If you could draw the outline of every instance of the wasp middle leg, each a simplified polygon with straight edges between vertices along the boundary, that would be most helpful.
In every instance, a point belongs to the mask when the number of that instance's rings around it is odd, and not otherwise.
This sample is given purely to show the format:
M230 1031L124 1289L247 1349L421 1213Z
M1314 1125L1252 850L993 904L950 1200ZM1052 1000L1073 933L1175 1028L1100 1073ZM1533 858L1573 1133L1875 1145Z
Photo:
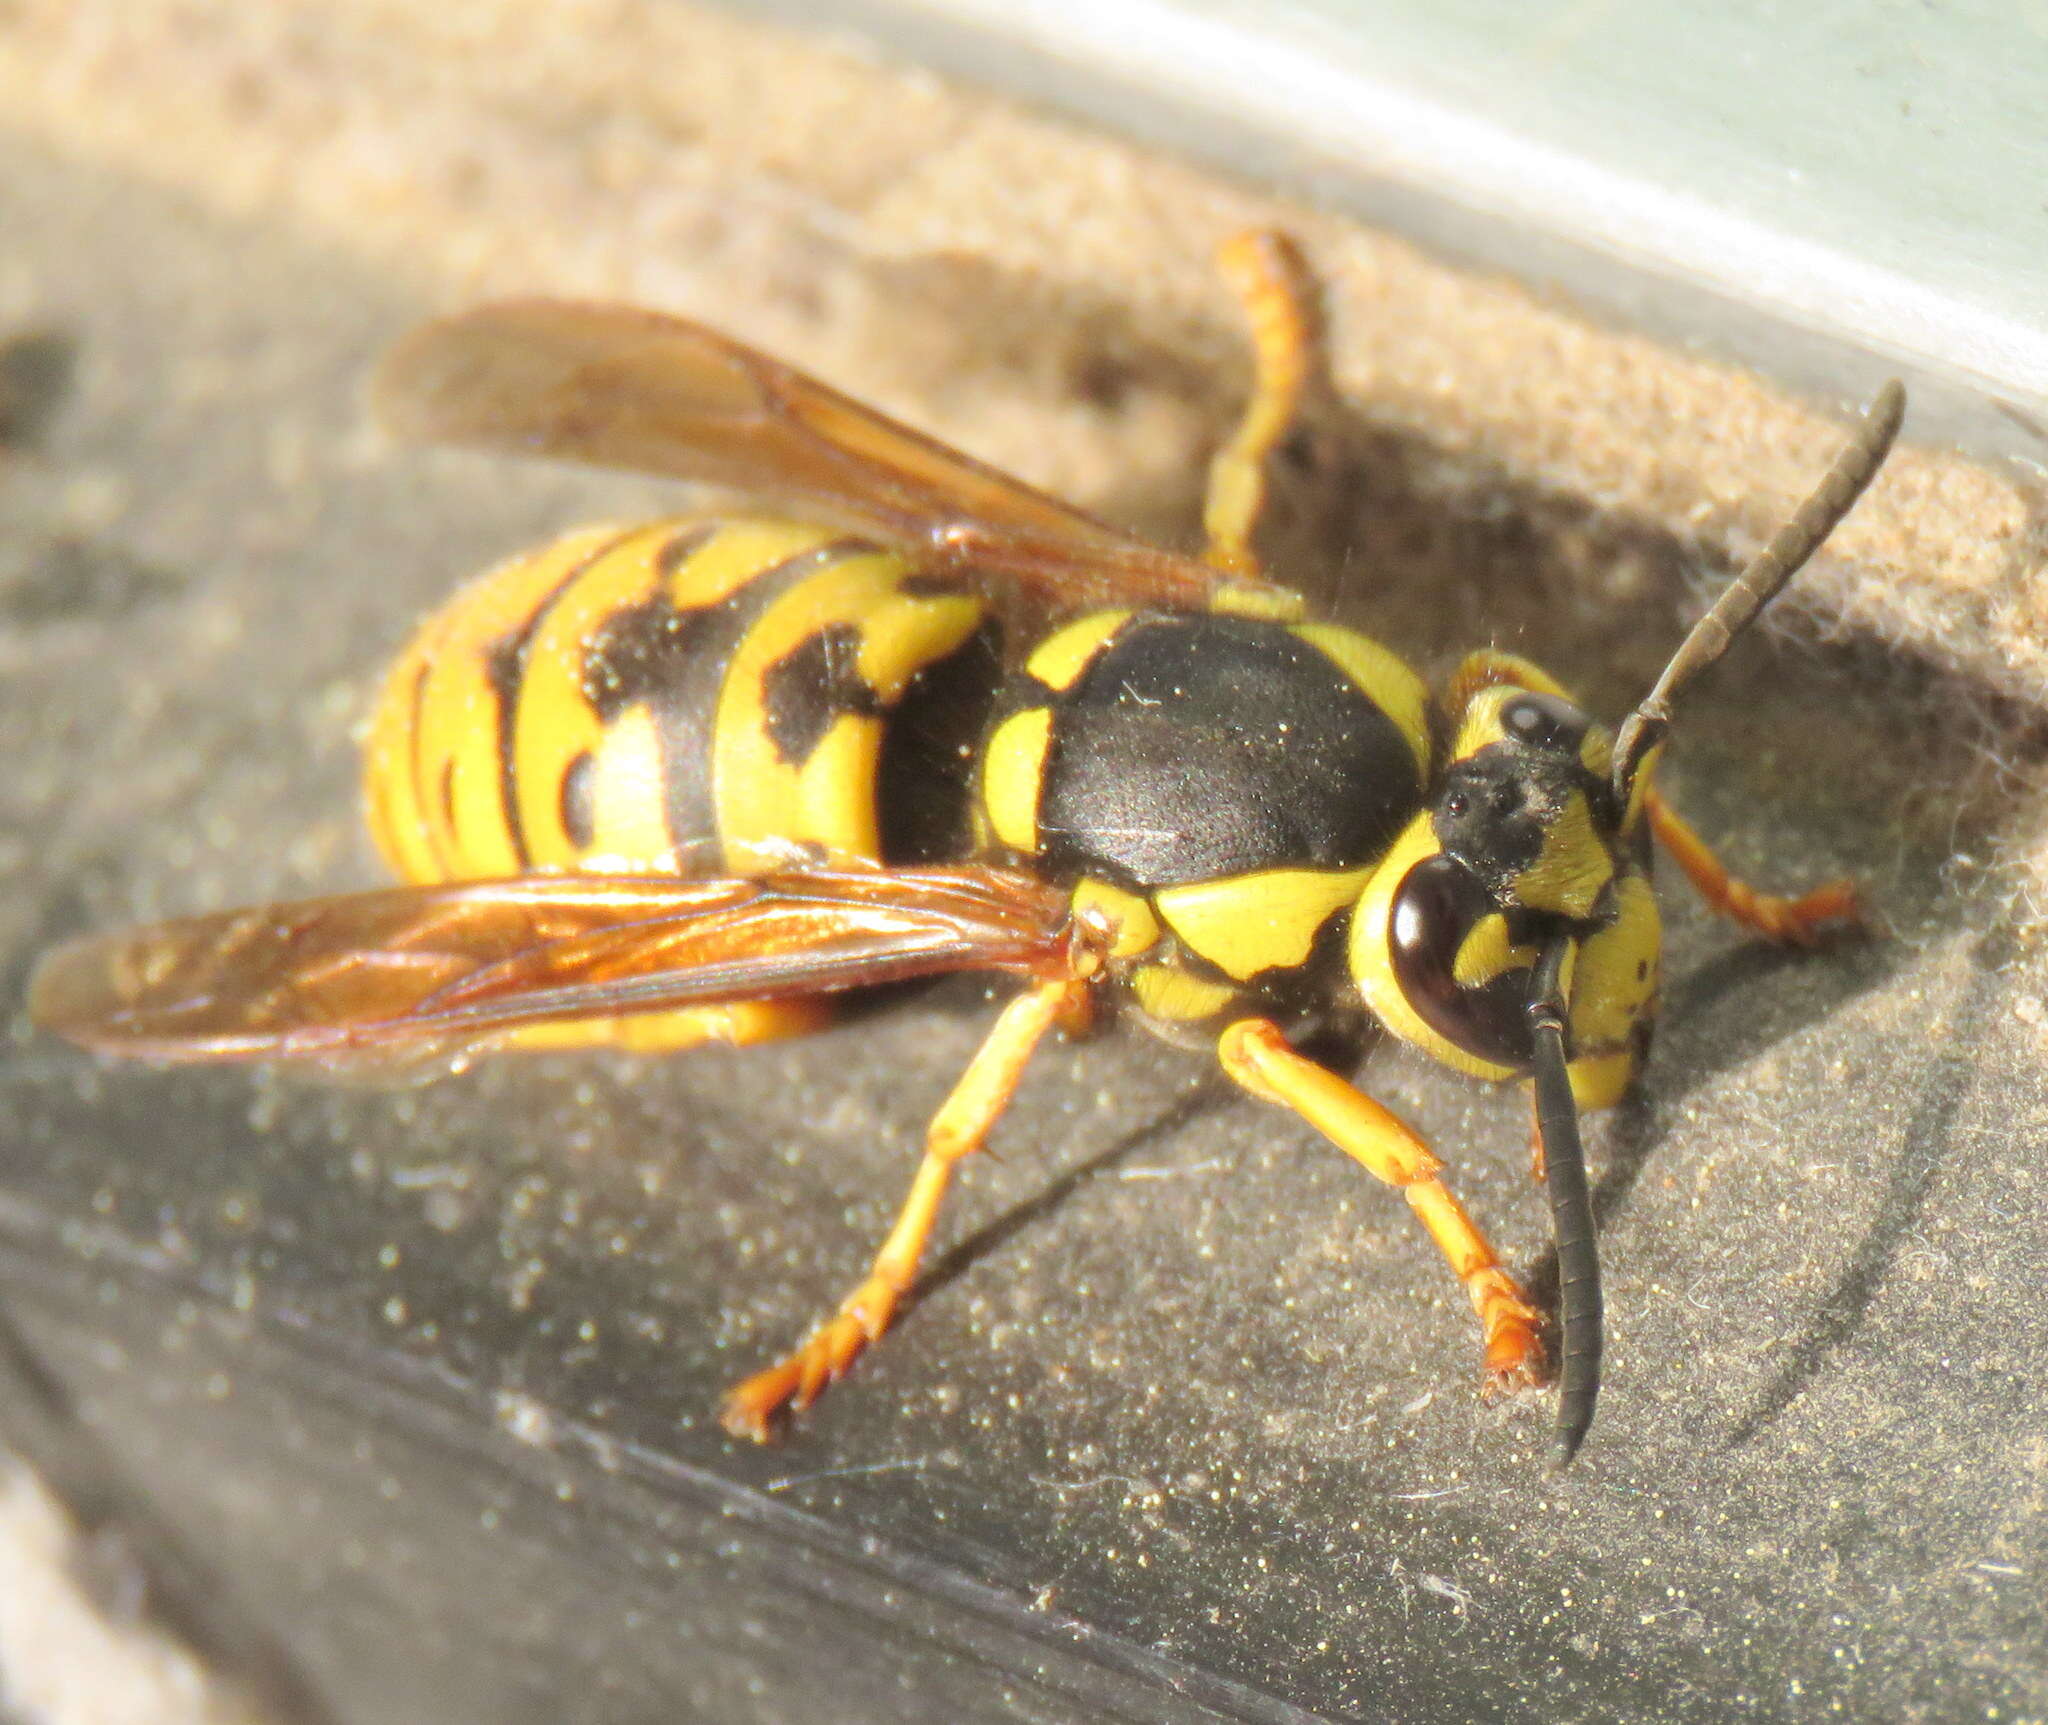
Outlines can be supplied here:
M1675 812L1653 785L1644 792L1644 807L1653 832L1710 907L1761 936L1784 945L1810 947L1836 935L1864 927L1864 913L1857 885L1849 878L1829 881L1796 898L1762 893L1731 874L1695 830Z
M1030 1056L1050 1029L1086 1021L1091 984L1083 978L1047 981L1009 1003L928 1128L923 1158L893 1227L862 1282L845 1297L835 1314L784 1360L734 1386L721 1404L720 1421L731 1434L768 1442L774 1419L783 1409L802 1410L848 1370L862 1352L881 1337L912 1282L955 1165L978 1149L1014 1094Z

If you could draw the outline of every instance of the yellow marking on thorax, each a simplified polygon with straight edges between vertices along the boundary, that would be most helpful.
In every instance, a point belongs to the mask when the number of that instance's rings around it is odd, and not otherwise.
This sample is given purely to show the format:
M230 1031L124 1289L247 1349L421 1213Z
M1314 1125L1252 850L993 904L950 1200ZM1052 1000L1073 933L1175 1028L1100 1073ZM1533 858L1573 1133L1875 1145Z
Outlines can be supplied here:
M1088 614L1062 627L1039 644L1026 659L1025 672L1055 691L1067 691L1113 635L1134 614L1128 609L1116 609Z
M1093 878L1084 878L1075 887L1069 900L1076 917L1098 919L1106 923L1114 933L1106 954L1113 959L1131 958L1155 945L1161 936L1160 922L1151 905L1142 897Z
M1212 613L1280 623L1293 623L1305 616L1307 605L1303 596L1283 587L1234 583L1223 576L1209 598L1208 608Z
M1241 982L1268 970L1297 968L1309 959L1316 937L1331 917L1354 903L1373 869L1352 870L1276 869L1164 888L1153 895L1161 917L1190 950Z
M1324 654L1396 724L1415 759L1419 781L1427 782L1430 769L1429 693L1426 684L1404 661L1380 643L1355 631L1332 624L1301 623L1289 631Z
M1025 854L1036 853L1038 842L1037 817L1045 765L1051 741L1053 714L1051 708L1035 707L1013 714L998 726L985 746L980 779L980 801L997 839L1012 850Z
M1142 1010L1157 1019L1173 1022L1193 1022L1211 1018L1229 1008L1238 997L1236 988L1193 976L1178 967L1162 964L1147 964L1136 970L1130 980L1131 992Z

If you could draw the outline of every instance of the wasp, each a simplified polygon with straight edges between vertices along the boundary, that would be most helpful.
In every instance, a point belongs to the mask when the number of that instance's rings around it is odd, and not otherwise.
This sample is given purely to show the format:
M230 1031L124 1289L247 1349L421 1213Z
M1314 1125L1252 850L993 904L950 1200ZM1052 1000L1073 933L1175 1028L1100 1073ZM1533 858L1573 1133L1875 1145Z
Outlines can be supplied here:
M1314 619L1253 551L1270 461L1311 396L1331 390L1317 284L1287 237L1260 231L1229 241L1221 259L1250 316L1255 380L1243 421L1212 463L1200 558L1146 544L705 327L623 306L532 299L484 306L418 328L387 358L374 391L383 420L400 435L714 483L760 507L578 532L490 572L425 624L390 673L367 738L367 802L374 839L404 885L88 937L47 955L31 985L36 1020L88 1048L160 1060L312 1060L592 1045L655 1051L768 1040L818 1028L837 993L968 970L1020 983L933 1118L907 1198L865 1276L803 1344L729 1392L721 1416L732 1433L764 1440L881 1338L911 1284L954 1171L984 1144L1038 1044L1115 1006L1173 1042L1201 1044L1244 1092L1297 1114L1406 1199L1473 1303L1487 1391L1560 1381L1556 1450L1567 1461L1591 1425L1603 1323L1577 1112L1615 1103L1641 1069L1656 1011L1660 933L1650 854L1661 843L1711 905L1770 940L1808 945L1859 916L1848 882L1778 898L1734 880L1653 784L1674 701L1811 555L1879 469L1904 410L1891 383L1818 489L1719 598L1618 729L1596 722L1541 668L1496 648L1471 653L1436 692L1393 652L1353 628ZM1294 1045L1306 1025L1366 1016L1455 1070L1530 1086L1560 1265L1560 1359L1552 1366L1539 1313L1444 1180L1444 1163L1404 1120ZM1020 641L1010 600L1023 598L1042 621Z

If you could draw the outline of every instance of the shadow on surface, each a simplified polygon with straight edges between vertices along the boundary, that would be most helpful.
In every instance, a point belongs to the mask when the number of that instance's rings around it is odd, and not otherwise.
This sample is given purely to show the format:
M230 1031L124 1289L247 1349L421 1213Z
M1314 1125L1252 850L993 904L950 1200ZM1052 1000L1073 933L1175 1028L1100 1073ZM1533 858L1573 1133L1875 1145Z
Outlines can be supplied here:
M1998 978L2012 942L2002 930L1980 937L1971 955L1974 970L1921 1087L1920 1100L1907 1124L1873 1220L1831 1289L1816 1303L1804 1331L1753 1407L1727 1432L1728 1447L1739 1447L1762 1435L1808 1387L1829 1357L1849 1343L1862 1327L1873 1301L1892 1273L1901 1246L1921 1220L1935 1175L1947 1159L1958 1115L1978 1073L1978 1041L1986 1019L2001 995Z
M906 1311L951 1283L1024 1230L1056 1211L1077 1189L1110 1172L1136 1152L1159 1141L1170 1142L1190 1124L1236 1099L1238 1093L1221 1077L1212 1075L1156 1116L1075 1167L1059 1175L1036 1194L980 1228L936 1257L913 1285L904 1305Z

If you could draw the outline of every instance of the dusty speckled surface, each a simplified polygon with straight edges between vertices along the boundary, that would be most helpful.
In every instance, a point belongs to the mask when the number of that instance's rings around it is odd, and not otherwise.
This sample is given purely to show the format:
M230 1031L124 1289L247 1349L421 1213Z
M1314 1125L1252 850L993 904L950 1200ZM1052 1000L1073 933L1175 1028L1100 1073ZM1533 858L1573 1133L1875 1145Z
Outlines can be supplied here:
M1830 646L1754 643L1715 676L1674 749L1669 782L1732 862L1789 882L1851 868L1871 882L1894 938L1811 961L1745 948L1672 890L1668 1010L1646 1095L1592 1133L1612 1312L1612 1375L1580 1466L1561 1481L1541 1471L1548 1408L1480 1406L1463 1302L1400 1207L1301 1128L1207 1088L1198 1062L1113 1034L1042 1062L1001 1137L1002 1160L972 1170L930 1293L884 1350L775 1453L728 1445L707 1416L718 1387L787 1341L858 1266L907 1170L923 1115L972 1045L985 1010L972 986L876 1012L806 1044L653 1064L576 1058L498 1064L436 1087L395 1093L323 1090L262 1073L104 1069L17 1027L0 1069L0 1275L17 1320L190 1546L343 1719L2020 1718L2048 1707L2047 1380L2035 1293L2048 1247L2037 1145L2048 1135L2048 967L1994 920L2010 888L1969 860L2024 818L2024 722L1985 694L1994 648L1892 650L1852 604L1950 585L2007 597L2026 506L1998 481L1925 454L1910 457L1852 544L1812 585L1845 638ZM40 136L0 139L0 317L65 329L77 344L77 388L39 453L0 468L0 958L17 1001L31 956L53 938L143 916L364 882L351 732L405 627L457 577L575 519L664 508L670 494L628 482L384 450L355 405L381 344L429 304L516 280L635 291L743 324L847 384L1163 530L1184 528L1195 465L1237 376L1229 327L1200 259L1212 235L1255 206L1172 170L1119 179L1079 138L1046 134L1105 185L1127 233L1153 204L1164 255L1105 274L1111 250L1047 177L1030 224L970 226L976 142L1036 123L907 80L901 106L862 112L911 166L831 173L833 79L885 74L821 59L816 106L749 146L700 118L674 228L626 232L606 214L641 181L584 198L587 232L537 164L585 150L614 86L533 99L544 64L504 52L488 75L399 51L415 16L356 4L279 26L237 84L200 50L255 28L203 9L137 8L134 38L87 41L92 8L55 62L82 101L158 31L156 101L188 112L142 150L140 123L9 104ZM1693 557L1656 523L1679 515L1705 540L1750 534L1824 460L1830 437L1746 385L1622 358L1627 344L1547 318L1623 405L1604 449L1484 387L1486 353L1444 323L1402 340L1340 297L1338 317L1367 420L1355 442L1363 499L1337 526L1348 568L1318 584L1430 668L1489 638L1525 645L1609 707L1634 692L1674 635ZM1377 1051L1368 1081L1442 1147L1513 1263L1542 1278L1542 1209L1526 1180L1524 1107L1396 1052ZM750 31L674 8L701 58L670 57L705 116L770 62ZM268 97L285 76L339 90L418 91L387 135ZM1391 241L1325 240L1350 294L1428 269ZM248 147L200 184L210 90L240 89ZM1987 527L1971 564L1946 510L1978 509ZM0 43L13 92L38 5ZM363 157L376 137L391 152L380 199ZM593 66L625 51L591 25ZM436 7L434 30L459 31L465 5Z

